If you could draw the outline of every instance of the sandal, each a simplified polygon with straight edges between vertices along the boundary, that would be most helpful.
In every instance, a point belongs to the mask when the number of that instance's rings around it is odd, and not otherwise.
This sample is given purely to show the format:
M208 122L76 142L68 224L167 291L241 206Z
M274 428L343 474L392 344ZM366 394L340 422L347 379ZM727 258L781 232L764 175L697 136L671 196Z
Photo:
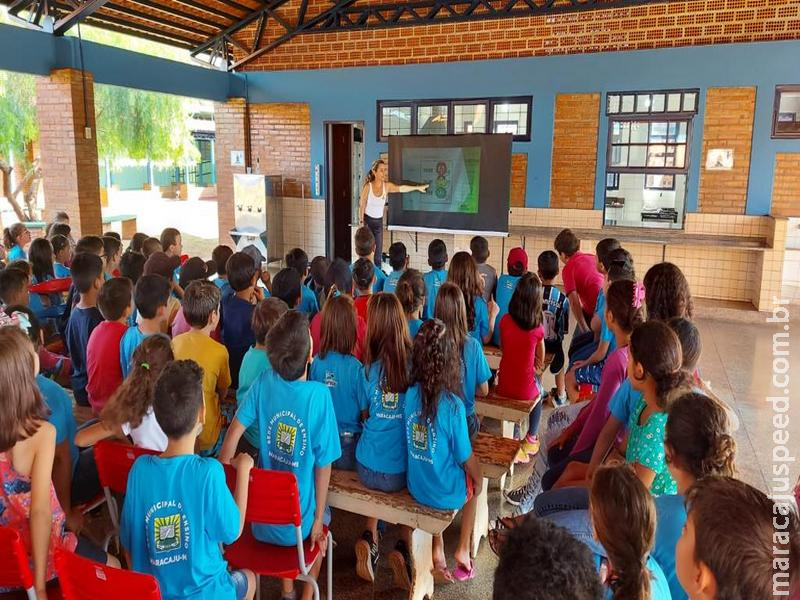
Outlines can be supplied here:
M457 581L462 582L468 581L474 579L475 575L476 575L474 561L470 561L471 563L468 568L462 565L458 565L453 574L453 575Z

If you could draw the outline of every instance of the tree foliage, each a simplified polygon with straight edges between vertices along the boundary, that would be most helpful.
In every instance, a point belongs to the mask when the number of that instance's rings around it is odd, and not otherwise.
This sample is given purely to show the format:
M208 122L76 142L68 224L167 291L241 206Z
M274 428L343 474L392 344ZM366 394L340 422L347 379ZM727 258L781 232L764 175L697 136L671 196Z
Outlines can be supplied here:
M0 71L0 158L10 162L12 153L18 161L24 160L26 145L38 138L38 128L34 100L35 96L34 83L34 78L30 76L6 71Z

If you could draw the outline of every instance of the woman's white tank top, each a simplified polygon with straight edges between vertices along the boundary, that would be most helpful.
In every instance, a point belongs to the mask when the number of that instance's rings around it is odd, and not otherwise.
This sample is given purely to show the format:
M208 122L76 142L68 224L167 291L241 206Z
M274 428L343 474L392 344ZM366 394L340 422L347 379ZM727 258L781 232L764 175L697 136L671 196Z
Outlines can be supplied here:
M382 183L382 192L381 196L375 196L372 187L372 183L368 181L368 194L367 203L365 209L365 214L374 219L383 218L384 207L386 202L386 192L385 183Z

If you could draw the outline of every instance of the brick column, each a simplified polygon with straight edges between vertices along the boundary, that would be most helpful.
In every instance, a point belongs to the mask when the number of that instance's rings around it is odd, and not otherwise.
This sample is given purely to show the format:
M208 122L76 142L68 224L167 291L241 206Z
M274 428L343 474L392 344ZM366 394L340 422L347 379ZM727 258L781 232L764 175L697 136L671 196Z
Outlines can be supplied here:
M215 135L218 215L219 243L234 246L229 233L234 225L233 187L233 174L243 174L247 172L245 166L235 167L231 166L231 151L245 151L245 100L241 98L233 98L224 103L215 103Z
M572 208L592 210L594 205L599 116L600 94L558 94L555 103L550 200L550 208Z
M69 213L74 237L102 234L99 175L92 74L72 69L59 69L51 72L50 77L37 77L36 92L36 103L40 134L40 146L44 191L46 204L45 219L49 221L58 210ZM91 136L87 139L85 133L85 127L91 128Z

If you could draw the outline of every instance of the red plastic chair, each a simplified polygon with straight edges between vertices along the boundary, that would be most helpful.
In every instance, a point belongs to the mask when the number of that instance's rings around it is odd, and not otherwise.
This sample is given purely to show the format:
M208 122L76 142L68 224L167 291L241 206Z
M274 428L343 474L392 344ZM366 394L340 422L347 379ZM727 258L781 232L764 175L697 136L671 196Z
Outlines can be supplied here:
M150 575L105 566L81 557L74 553L58 549L55 556L56 567L64 600L107 600L111 598L145 600L162 600L157 580Z
M67 293L72 285L72 277L65 277L67 278L50 279L50 280L35 284L29 286L29 291L38 294L47 295L61 293Z
M0 527L0 587L9 588L24 588L28 598L32 600L36 600L36 596L33 575L30 568L27 552L19 534L16 530L8 527Z
M258 576L266 576L304 581L312 586L315 600L320 600L318 583L310 574L310 569L320 554L319 547L311 548L310 540L303 541L299 491L294 474L280 471L252 469L250 474L248 500L245 521L246 525L240 538L225 549L225 557L235 569L251 569ZM258 541L253 535L249 525L254 523L272 525L293 525L296 533L296 547L287 547L274 545ZM333 540L330 532L326 526L323 531L327 538L327 599L332 600L332 570ZM230 465L225 465L226 479L231 490L235 490L236 472Z
M94 454L100 482L103 489L113 527L112 532L108 534L104 541L104 549L108 549L111 539L117 537L119 532L119 508L112 492L121 495L125 493L127 486L128 475L136 459L143 455L155 455L160 454L155 451L108 440L103 440L94 445Z

